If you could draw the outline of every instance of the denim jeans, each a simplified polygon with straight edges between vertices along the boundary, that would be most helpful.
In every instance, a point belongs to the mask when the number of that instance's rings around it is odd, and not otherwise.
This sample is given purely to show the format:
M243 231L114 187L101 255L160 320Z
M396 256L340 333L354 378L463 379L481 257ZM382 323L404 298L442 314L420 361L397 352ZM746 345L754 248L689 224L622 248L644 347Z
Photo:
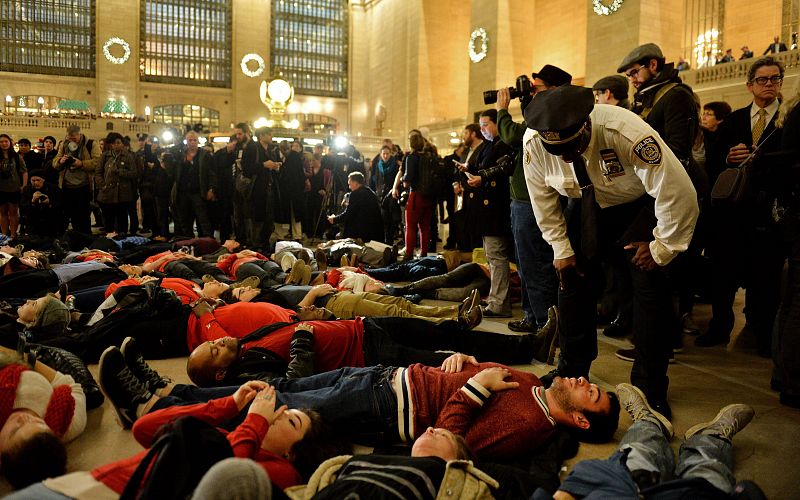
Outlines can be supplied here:
M558 284L557 278L553 264L553 251L551 246L544 241L533 212L531 203L511 200L511 214L512 230L517 258L517 268L522 287L524 320L542 327L547 322L547 311L550 306L557 304Z
M684 479L695 478L704 479L723 492L730 493L735 483L733 472L732 445L729 441L712 436L696 434L681 445L676 467L674 455L659 425L645 420L638 420L628 429L620 444L620 450L631 449L626 462L629 471L644 470L660 473L662 482L678 478Z
M193 385L181 384L176 384L169 395L158 399L153 405L149 412L174 406L181 406L207 402L211 400L226 397L232 395L240 386L236 386L205 388L201 388Z
M273 379L270 383L277 389L277 404L299 409L309 408L319 412L326 423L358 443L373 446L399 442L397 418L397 397L392 386L391 376L395 369L379 366L362 368L344 368L299 379Z
M395 263L383 268L373 269L367 271L369 275L383 282L415 281L432 276L441 275L447 272L447 266L445 260L438 257L423 257L409 261Z

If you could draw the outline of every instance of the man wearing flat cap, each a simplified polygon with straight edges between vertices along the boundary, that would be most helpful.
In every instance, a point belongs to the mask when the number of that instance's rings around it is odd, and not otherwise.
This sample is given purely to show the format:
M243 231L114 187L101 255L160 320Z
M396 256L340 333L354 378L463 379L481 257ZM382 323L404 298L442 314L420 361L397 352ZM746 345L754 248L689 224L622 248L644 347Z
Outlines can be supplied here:
M552 248L544 241L534 216L524 176L522 148L522 139L528 127L523 123L515 123L508 111L510 103L510 92L506 87L498 91L497 100L498 120L497 124L501 140L515 149L515 167L510 180L511 210L511 223L517 259L517 268L521 283L523 319L508 322L509 330L520 332L536 332L546 324L548 309L557 303L557 278L550 264L553 258ZM537 73L533 73L531 96L521 99L522 111L538 93L571 83L572 75L554 65L546 65Z
M673 320L670 291L663 268L689 246L698 213L696 194L686 171L667 145L653 129L632 113L617 106L595 106L592 91L588 88L565 86L542 93L526 109L524 115L529 128L523 140L524 169L534 213L545 240L553 247L555 268L559 277L560 341L561 355L556 370L543 378L587 376L592 362L598 354L595 325L598 261L624 251L628 252L634 297L633 329L636 352L630 380L643 390L652 406L668 418L671 413L667 400L667 368L671 347L670 336ZM567 209L562 211L560 195L570 197Z
M699 113L690 87L683 83L672 63L667 64L659 45L648 43L635 48L627 55L616 70L626 75L636 89L632 111L642 117L662 138L686 169L699 196L701 205L709 198L710 190L706 171L693 159L692 148L699 128ZM676 327L672 333L674 347L682 347L682 332L696 332L692 317L694 301L694 277L698 272L696 268L701 260L702 243L696 239L688 251L677 260L670 268L672 280L680 298L679 305L680 328Z
M628 97L629 87L629 83L626 77L619 75L610 75L599 80L593 85L592 90L595 96L595 102L598 104L607 104L619 106L629 110L631 106Z

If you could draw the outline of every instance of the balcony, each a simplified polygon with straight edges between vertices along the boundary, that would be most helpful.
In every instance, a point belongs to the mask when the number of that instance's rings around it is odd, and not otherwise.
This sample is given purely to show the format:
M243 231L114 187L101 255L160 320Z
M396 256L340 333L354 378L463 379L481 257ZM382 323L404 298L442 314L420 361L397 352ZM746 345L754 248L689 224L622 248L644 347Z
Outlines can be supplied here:
M684 82L691 86L704 103L713 100L726 100L735 108L743 106L752 99L745 85L748 70L756 58L745 60L720 64L711 67L694 70L682 71L680 75ZM798 83L800 83L800 50L794 50L773 55L773 57L783 64L786 70L783 86L783 96L789 96L799 91Z

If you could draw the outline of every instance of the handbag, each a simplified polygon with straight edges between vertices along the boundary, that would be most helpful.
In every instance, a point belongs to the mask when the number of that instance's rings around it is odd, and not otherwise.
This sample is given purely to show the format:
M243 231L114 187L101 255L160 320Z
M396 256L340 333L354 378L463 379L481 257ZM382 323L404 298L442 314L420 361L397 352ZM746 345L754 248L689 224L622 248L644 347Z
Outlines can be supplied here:
M749 165L729 168L720 173L713 187L711 195L713 205L718 206L729 206L738 205L746 201L749 197L749 180L751 167Z

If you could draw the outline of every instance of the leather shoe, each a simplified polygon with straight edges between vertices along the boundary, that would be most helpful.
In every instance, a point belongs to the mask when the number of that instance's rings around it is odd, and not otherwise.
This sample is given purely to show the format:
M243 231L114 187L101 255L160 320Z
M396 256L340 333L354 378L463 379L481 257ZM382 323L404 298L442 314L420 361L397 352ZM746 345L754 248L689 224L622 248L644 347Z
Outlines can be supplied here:
M530 333L536 331L536 325L532 323L528 322L524 320L517 320L515 321L510 321L507 325L510 330L515 332Z
M474 328L480 324L482 320L483 314L483 310L479 307L474 307L465 313L459 315L459 322L463 327L465 329L470 330Z
M384 288L389 295L394 296L401 296L406 295L410 293L409 286L404 286L389 284L385 284Z
M560 377L561 375L557 368L552 370L546 374L540 377L539 378L545 388L549 388L552 384L555 377Z
M548 320L546 324L538 330L536 335L540 342L538 351L534 354L534 358L549 365L554 364L556 350L558 346L559 324L558 311L556 306L551 306L548 310Z
M419 304L423 297L419 294L414 293L410 294L404 295L403 296L406 300L415 304Z
M794 408L800 408L800 395L790 394L785 393L781 392L779 400L782 405L787 406Z

